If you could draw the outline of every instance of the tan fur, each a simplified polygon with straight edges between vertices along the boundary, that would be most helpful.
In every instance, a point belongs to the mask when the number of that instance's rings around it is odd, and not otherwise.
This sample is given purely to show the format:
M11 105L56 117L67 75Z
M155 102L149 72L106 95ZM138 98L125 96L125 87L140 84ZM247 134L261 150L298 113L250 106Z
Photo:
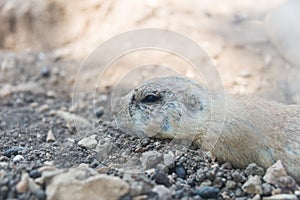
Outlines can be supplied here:
M244 167L253 162L265 168L269 167L278 160L282 161L289 174L296 178L299 183L300 179L300 106L296 105L285 105L252 97L240 96L227 96L226 98L219 94L209 91L196 82L180 77L165 77L151 80L141 85L124 97L121 98L114 109L117 122L120 128L130 133L140 136L151 136L163 138L171 138L175 137L184 138L193 138L198 145L210 150L220 161L228 161L237 167ZM163 92L161 101L151 103L142 103L142 99L148 94L154 91Z

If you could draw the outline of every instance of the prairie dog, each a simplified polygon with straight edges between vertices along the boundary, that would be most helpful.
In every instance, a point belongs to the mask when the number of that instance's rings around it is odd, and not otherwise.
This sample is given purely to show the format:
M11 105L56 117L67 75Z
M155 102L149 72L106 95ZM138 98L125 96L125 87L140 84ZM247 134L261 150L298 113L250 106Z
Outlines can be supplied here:
M294 177L299 183L300 179L300 105L286 105L278 103L247 96L233 96L227 95L225 99L216 92L212 92L205 89L201 84L183 77L164 77L150 80L138 86L118 101L115 106L114 110L117 123L120 129L138 136L148 136L160 138L192 138L196 144L206 146L214 146L209 150L221 161L227 161L235 166L244 168L251 163L255 163L265 168L269 167L278 160L281 160L286 168L288 173ZM221 115L223 111L226 115Z

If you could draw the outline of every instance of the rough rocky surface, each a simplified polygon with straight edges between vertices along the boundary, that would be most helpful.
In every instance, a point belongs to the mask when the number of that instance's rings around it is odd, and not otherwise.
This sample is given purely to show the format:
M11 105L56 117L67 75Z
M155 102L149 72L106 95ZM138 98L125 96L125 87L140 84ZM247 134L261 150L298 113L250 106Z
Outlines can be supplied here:
M223 81L225 89L232 93L241 94L250 93L289 104L300 103L298 78L299 68L286 61L268 40L261 28L255 26L263 20L265 11L277 5L282 1L262 2L259 8L256 2L249 0L242 3L213 1L194 1L188 4L172 1L140 1L130 4L126 0L118 1L76 1L71 5L59 0L35 1L3 0L0 4L0 171L0 199L60 199L62 194L68 194L73 199L93 198L97 195L96 199L196 199L300 199L300 188L293 178L286 174L283 163L278 162L271 168L264 170L254 164L249 165L245 170L232 167L230 163L220 163L210 155L183 142L172 143L168 140L158 140L150 138L137 138L119 131L111 114L111 100L113 85L92 94L87 92L88 88L94 87L99 77L94 68L86 70L82 76L86 78L80 85L82 92L73 103L73 86L77 70L84 57L98 44L113 35L130 29L152 26L172 29L187 35L203 45L217 64L217 68ZM144 63L145 59L139 54L117 64L122 66L121 75L128 64L137 61ZM108 83L112 83L119 69L111 71ZM160 56L156 63L164 63L172 59ZM180 67L186 75L194 75L184 67ZM155 56L151 56L149 60L153 63ZM146 77L148 73L142 73L142 77Z
M69 200L92 199L90 200L97 199L103 200L108 199L117 200L124 195L129 192L129 187L127 183L119 178L102 174L98 174L96 170L89 169L88 167L82 167L80 168L72 168L65 172L59 172L53 176L46 175L45 179L46 191L47 199L52 200L62 200L64 199ZM51 173L56 173L55 171Z

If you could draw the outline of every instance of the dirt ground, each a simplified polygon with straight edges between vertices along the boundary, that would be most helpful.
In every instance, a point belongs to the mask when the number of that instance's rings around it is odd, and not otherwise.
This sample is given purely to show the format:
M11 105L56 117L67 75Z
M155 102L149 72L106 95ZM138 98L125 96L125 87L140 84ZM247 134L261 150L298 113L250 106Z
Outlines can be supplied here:
M120 0L104 1L100 0L74 1L49 0L45 1L32 0L24 2L20 0L0 0L0 199L51 199L47 188L52 183L36 181L42 176L41 168L48 166L59 169L68 169L84 164L100 173L119 177L128 183L130 191L120 199L241 199L254 198L258 199L276 194L284 193L284 189L279 185L264 184L264 191L258 195L245 192L242 187L249 177L245 170L232 168L229 163L220 163L199 150L178 144L171 146L165 141L148 138L136 138L126 134L117 129L111 111L112 94L125 91L142 81L151 77L176 72L194 79L198 76L192 67L177 56L155 50L140 50L129 53L119 58L107 68L104 74L99 74L99 69L105 69L101 62L116 50L128 45L125 41L95 57L94 63L88 64L101 43L118 34L140 28L156 28L172 30L190 38L202 47L215 64L218 74L211 74L203 68L204 78L208 85L215 85L217 75L228 93L253 95L287 104L300 104L300 98L300 67L285 59L269 37L265 28L264 20L266 15L285 1L281 0L271 0L258 2L250 0L236 1L228 0L220 2L216 0L192 1L164 1L152 0L136 1ZM146 166L147 170L155 169L147 176L141 174L126 179L126 165L135 158L144 161L146 152L156 152L162 155L173 155L174 160L170 166ZM81 144L81 139L96 135L97 147L88 147ZM29 174L29 180L35 181L36 188L30 185L22 191L20 183L24 174ZM202 186L214 187L216 195L208 197L199 194ZM164 185L166 197L162 197L157 185ZM286 192L292 194L299 189L298 185ZM77 128L73 122L72 113L76 114ZM240 180L234 180L234 173L239 174ZM235 185L231 188L229 182L233 180Z

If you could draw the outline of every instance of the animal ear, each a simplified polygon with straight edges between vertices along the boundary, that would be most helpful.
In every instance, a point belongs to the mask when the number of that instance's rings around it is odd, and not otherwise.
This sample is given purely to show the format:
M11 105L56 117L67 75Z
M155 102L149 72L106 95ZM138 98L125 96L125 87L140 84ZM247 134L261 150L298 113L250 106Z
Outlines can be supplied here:
M186 90L184 95L184 99L183 103L184 103L188 110L201 110L203 109L203 105L201 99L201 95L199 93L199 88L197 91L197 88L190 88Z

